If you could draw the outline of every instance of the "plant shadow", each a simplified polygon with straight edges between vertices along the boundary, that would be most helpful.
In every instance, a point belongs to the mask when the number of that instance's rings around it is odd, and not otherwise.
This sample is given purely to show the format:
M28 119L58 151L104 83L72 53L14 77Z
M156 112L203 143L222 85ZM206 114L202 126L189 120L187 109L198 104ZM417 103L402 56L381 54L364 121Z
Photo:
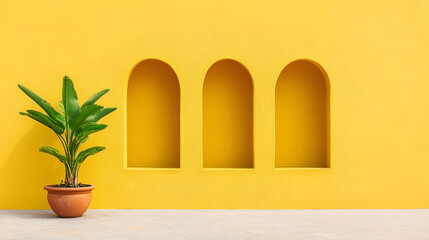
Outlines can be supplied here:
M16 143L14 148L9 155L4 163L0 167L0 179L3 179L0 189L4 192L9 194L0 200L6 209L41 209L50 209L46 197L46 191L42 189L44 185L53 184L59 181L63 174L62 165L57 159L47 154L38 152L38 149L43 146L52 146L60 150L61 146L54 133L49 129L40 124L34 123L28 132Z

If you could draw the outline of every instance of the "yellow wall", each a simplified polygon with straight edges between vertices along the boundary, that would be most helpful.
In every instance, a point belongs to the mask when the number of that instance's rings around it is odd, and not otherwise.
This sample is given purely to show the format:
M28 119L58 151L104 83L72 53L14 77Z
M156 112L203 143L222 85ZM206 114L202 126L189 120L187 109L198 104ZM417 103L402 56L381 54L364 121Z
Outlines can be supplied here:
M57 107L60 96L62 76L66 74L73 79L81 102L96 91L106 88L112 89L99 103L108 106L117 106L118 110L103 120L109 126L106 130L91 137L86 146L103 145L107 150L87 160L81 169L80 181L95 184L92 208L311 208L429 208L429 202L429 5L428 1L329 1L190 1L0 1L0 101L1 105L0 144L0 209L49 209L43 185L57 183L63 176L63 168L57 160L36 150L43 145L60 146L54 134L40 124L18 115L18 111L39 108L16 87L20 83L33 90ZM144 59L158 59L171 66L180 83L180 131L180 140L172 140L171 146L180 143L180 169L140 168L127 165L126 140L126 93L128 80L133 67ZM320 150L318 156L326 150L329 167L275 168L275 84L285 66L298 59L309 59L319 63L329 76L330 98L327 148ZM222 59L232 59L243 65L250 75L253 83L253 146L244 146L245 152L232 152L247 160L237 160L236 168L203 168L203 83L210 66ZM248 168L248 156L253 157L253 168Z

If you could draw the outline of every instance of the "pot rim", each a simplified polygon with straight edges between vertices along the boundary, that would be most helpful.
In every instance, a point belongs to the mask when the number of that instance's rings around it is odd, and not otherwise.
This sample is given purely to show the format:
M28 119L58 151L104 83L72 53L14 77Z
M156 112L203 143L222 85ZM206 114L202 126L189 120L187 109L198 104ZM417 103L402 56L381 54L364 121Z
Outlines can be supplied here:
M95 187L94 185L90 185L85 187L78 187L66 188L62 188L58 187L58 184L54 184L50 185L47 185L43 188L49 192L55 192L72 193L85 192L89 192L95 189Z

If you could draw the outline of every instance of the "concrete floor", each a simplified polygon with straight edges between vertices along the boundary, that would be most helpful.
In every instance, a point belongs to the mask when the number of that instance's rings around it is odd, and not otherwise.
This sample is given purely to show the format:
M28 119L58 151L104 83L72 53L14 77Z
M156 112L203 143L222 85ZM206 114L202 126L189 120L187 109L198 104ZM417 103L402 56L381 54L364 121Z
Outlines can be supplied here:
M391 240L429 240L429 209L422 210L89 210L82 218L67 219L59 218L49 210L0 210L0 239L41 239L45 240L54 239L86 239L90 240L99 239L107 240L114 239L148 239L153 240L162 239L175 240L192 239L201 240L224 239L232 240L245 239L260 239L273 240L282 239L305 240L309 239L322 240L326 239Z

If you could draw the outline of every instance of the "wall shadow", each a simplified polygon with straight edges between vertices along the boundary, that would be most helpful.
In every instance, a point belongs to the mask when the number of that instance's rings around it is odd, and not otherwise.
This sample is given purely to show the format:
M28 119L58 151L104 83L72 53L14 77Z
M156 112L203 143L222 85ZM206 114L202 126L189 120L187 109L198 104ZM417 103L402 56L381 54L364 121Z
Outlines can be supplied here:
M64 179L64 168L57 158L45 153L41 153L37 150L43 146L52 146L63 152L61 145L53 131L38 123L34 123L28 132L16 143L15 147L5 161L0 167L0 178L4 180L0 184L0 189L8 195L1 195L1 202L4 202L3 206L10 206L11 209L18 205L21 208L39 208L43 205L45 209L49 209L46 197L47 192L43 188L44 185L59 183L61 179ZM32 199L31 203L27 199ZM29 119L27 121L34 121Z

